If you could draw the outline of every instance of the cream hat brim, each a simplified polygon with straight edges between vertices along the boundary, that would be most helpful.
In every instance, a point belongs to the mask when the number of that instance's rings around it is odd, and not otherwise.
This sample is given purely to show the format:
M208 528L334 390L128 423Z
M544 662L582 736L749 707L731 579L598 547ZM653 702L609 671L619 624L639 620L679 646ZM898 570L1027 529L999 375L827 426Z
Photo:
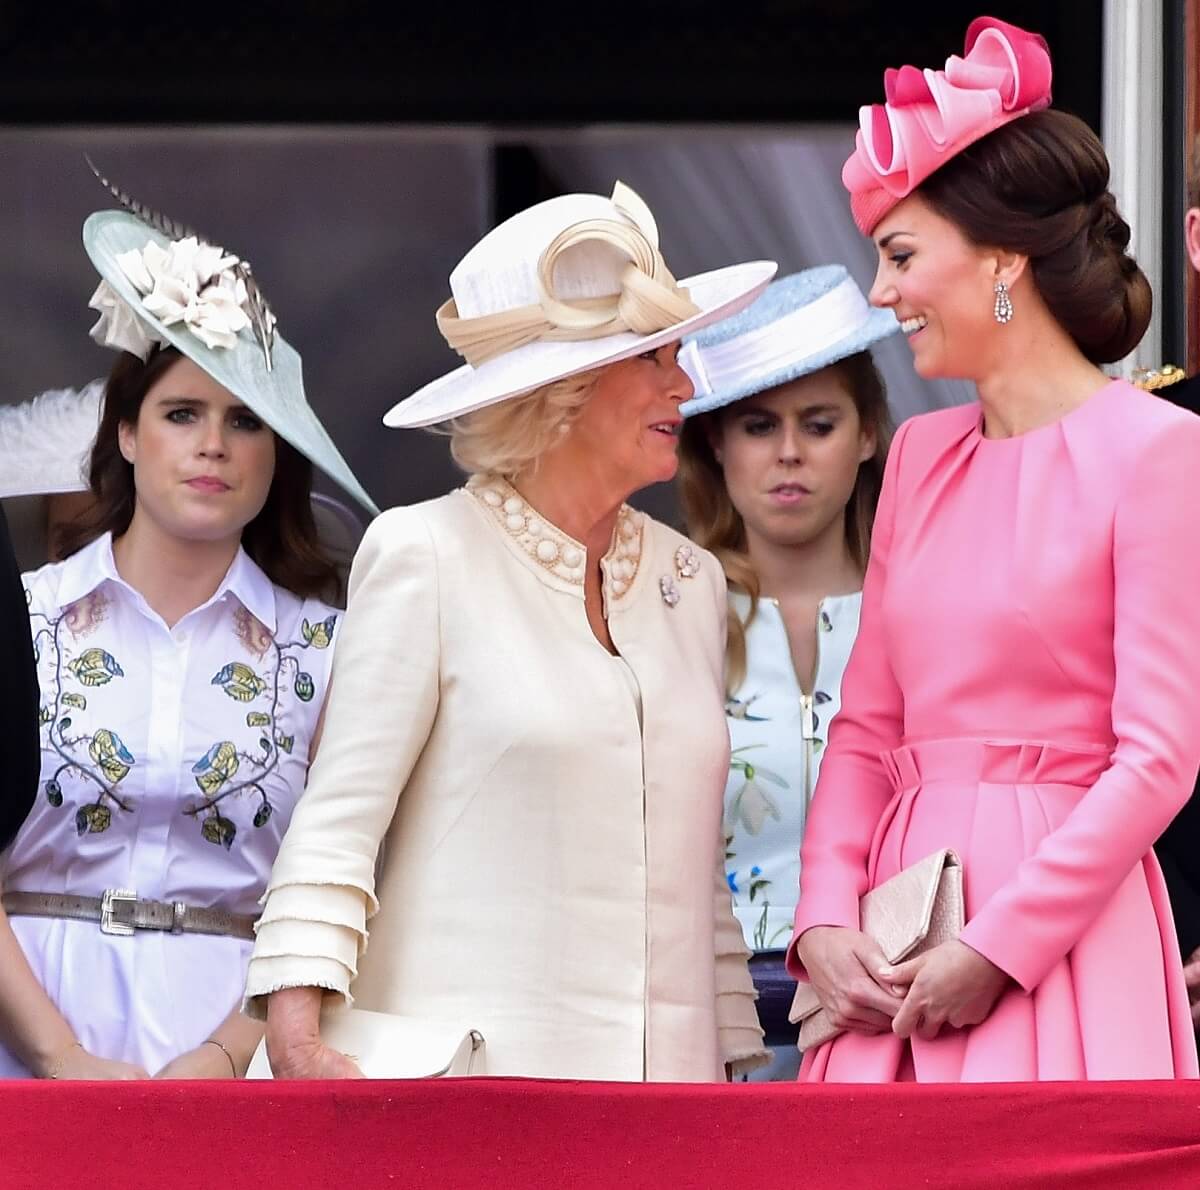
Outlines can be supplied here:
M649 336L623 333L590 340L533 342L477 366L462 366L428 384L394 406L382 419L389 428L414 428L438 424L534 390L559 379L611 364L680 339L740 310L756 298L770 282L778 267L774 261L753 261L700 274L679 281L701 313Z

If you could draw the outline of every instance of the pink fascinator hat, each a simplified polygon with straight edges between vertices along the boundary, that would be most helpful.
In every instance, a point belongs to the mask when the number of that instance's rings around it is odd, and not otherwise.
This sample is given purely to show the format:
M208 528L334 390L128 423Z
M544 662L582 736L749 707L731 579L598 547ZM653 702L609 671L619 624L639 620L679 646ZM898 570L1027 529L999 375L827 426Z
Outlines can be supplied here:
M953 156L982 137L1017 118L1050 106L1052 67L1045 39L995 18L980 16L968 26L963 57L950 56L943 71L906 66L885 71L885 103L861 107L855 150L843 166L842 180L850 194L853 218L862 232L869 235L885 214Z

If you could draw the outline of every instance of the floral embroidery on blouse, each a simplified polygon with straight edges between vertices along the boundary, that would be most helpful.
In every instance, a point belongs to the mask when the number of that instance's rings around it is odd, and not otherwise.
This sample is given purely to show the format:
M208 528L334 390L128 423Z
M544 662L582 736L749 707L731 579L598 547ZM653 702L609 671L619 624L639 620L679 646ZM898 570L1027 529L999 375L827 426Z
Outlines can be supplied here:
M329 648L339 616L333 614L313 624L304 618L298 639L279 644L267 628L241 605L232 612L233 634L257 666L231 659L210 680L230 698L249 707L244 717L249 741L217 740L190 767L203 800L185 806L181 813L199 820L203 840L230 850L237 836L237 826L218 809L225 799L246 794L260 799L252 821L256 829L265 826L275 810L264 787L266 778L292 749L296 738L275 726L287 688L303 703L315 697L314 679L301 665L305 650ZM53 672L42 690L50 696L38 713L50 746L60 762L43 784L48 805L62 808L68 790L74 794L76 835L105 833L112 825L114 809L129 815L136 811L135 801L121 793L120 784L138 762L114 729L103 725L90 732L73 731L73 711L87 710L87 691L127 678L119 659L103 648L87 648L69 661L64 655L64 632L76 640L88 636L105 618L109 599L98 589L67 606L57 617L31 611L35 659L49 662Z
M107 596L98 590L85 595L65 609L64 615L67 627L77 639L90 635L105 620L109 602Z
M790 936L800 877L800 851L809 802L815 786L830 722L839 708L841 677L857 628L861 595L833 596L823 600L816 617L818 651L813 694L804 693L792 666L787 632L777 605L769 599L760 600L756 617L749 619L749 597L735 591L730 598L730 612L746 626L746 676L725 703L732 752L724 797L724 820L728 854L726 868L734 905L747 945L759 951L782 946Z
M248 610L239 606L234 613L234 628L235 634L249 652L261 660L271 646L273 639L268 629Z
M753 932L754 950L763 950L775 943L775 938L768 938L771 881L757 864L752 865L746 880L739 880L739 870L730 863L738 858L733 844L739 827L749 836L759 836L768 817L780 822L781 811L778 801L763 785L766 781L788 794L788 782L779 774L746 758L743 754L764 745L750 744L731 750L730 781L740 777L741 785L727 801L725 824L727 882L734 897L746 896L750 905L757 905L760 910ZM729 700L735 706L726 708L727 717L768 722L765 717L756 717L745 713L756 699L752 696L743 702Z
M89 648L64 665L60 643L64 631L77 638L88 635L104 618L107 602L102 593L94 592L69 605L53 620L41 613L30 614L34 629L33 644L35 659L41 661L43 647L53 649L54 664L53 704L40 707L39 723L49 725L48 741L60 762L43 786L50 806L61 807L64 801L63 782L72 776L91 800L77 806L75 817L76 834L105 832L111 824L113 807L129 814L134 805L120 794L117 788L136 762L117 733L104 726L91 733L72 733L72 710L84 711L88 705L85 691L125 677L124 671L115 657L103 648ZM77 684L84 690L67 689L69 684Z
M281 753L291 754L295 739L275 727L282 691L290 680L292 691L303 702L311 701L316 690L311 674L301 669L300 652L309 648L326 649L331 644L338 615L331 615L313 625L305 618L301 625L301 639L279 645L266 628L243 607L234 612L235 634L248 651L261 660L269 651L272 655L265 677L243 661L230 661L215 674L210 683L221 688L228 697L240 703L268 702L264 709L246 711L245 726L259 730L256 749L240 747L231 740L216 741L190 768L204 800L186 806L182 813L200 820L203 840L230 850L237 836L237 825L217 808L225 799L245 794L259 798L252 822L253 827L262 828L275 812L264 787L265 779L279 763Z

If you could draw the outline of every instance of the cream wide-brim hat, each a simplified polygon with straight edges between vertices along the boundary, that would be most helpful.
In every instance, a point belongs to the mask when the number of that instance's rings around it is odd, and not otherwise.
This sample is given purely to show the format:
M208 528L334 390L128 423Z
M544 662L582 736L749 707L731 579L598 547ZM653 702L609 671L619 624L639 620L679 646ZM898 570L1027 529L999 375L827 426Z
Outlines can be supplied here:
M352 471L305 398L300 354L278 334L274 336L270 367L251 330L241 330L234 348L209 347L182 322L166 325L145 308L142 297L121 267L116 257L132 250L143 251L150 242L165 250L172 240L128 211L108 210L90 214L83 227L83 243L100 276L156 340L173 346L244 403L268 425L374 515L380 511Z
M751 261L688 277L676 282L698 311L644 335L625 330L592 338L541 338L515 347L475 365L466 364L428 384L394 406L382 419L389 428L413 428L443 423L576 374L609 365L675 341L744 308L764 290L779 267L772 261ZM631 229L657 253L658 235L653 216L637 196L619 183L612 198L591 194L568 194L535 205L500 224L471 249L449 276L455 312L464 321L547 305L538 272L548 248L579 227L598 225ZM552 269L554 296L558 303L593 302L621 294L630 257L606 237L583 238L557 255Z

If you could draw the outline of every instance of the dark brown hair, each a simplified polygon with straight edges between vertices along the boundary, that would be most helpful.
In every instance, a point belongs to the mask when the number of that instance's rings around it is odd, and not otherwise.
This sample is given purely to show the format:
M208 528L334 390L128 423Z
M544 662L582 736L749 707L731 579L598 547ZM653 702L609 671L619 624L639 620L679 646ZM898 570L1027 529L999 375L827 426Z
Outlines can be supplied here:
M258 515L244 527L241 545L272 582L301 597L314 596L336 600L340 593L340 581L335 563L320 544L311 506L312 462L276 434L275 468L266 501ZM127 530L133 516L136 499L133 468L120 452L118 431L121 424L136 424L147 391L183 357L174 347L156 348L144 362L134 354L122 351L106 383L101 420L90 458L90 489L96 503L90 511L62 529L60 557L68 557L107 531L117 538Z
M730 693L743 681L746 669L745 629L756 612L760 589L758 577L749 558L744 521L729 496L722 469L715 456L710 439L711 428L738 407L734 404L686 420L680 437L678 491L688 535L702 547L714 553L722 565L728 582L750 595L750 610L744 625L735 615L729 617L726 662L726 685ZM882 484L884 468L893 430L884 384L868 351L861 351L834 363L824 370L834 374L854 403L863 432L874 432L875 452L859 466L855 485L844 510L847 548L858 567L865 571L869 553L871 532Z
M1149 325L1152 307L1151 285L1127 250L1131 234L1109 189L1110 168L1101 142L1083 121L1062 111L1044 110L1016 119L963 150L921 184L917 191L935 211L952 221L974 244L1005 249L1028 256L1036 288L1054 317L1092 363L1110 363L1125 357L1138 343Z

